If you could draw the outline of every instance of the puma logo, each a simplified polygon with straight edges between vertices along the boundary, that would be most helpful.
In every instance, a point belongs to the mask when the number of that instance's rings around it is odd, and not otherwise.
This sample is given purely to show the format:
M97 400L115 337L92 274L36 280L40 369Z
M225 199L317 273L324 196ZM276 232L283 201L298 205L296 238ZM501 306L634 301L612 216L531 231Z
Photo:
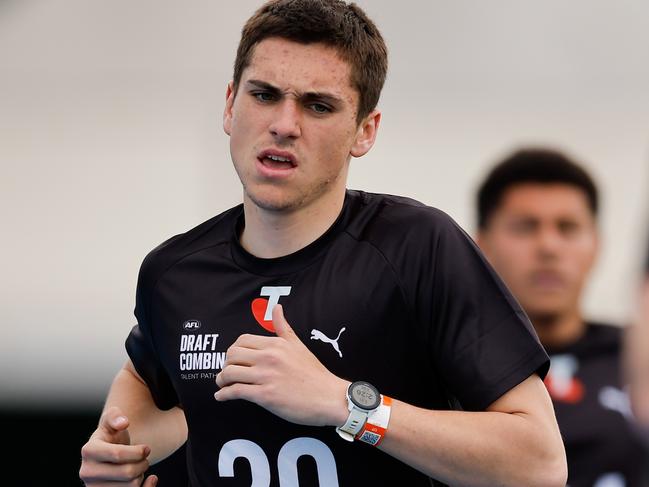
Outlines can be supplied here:
M346 329L345 327L342 327L337 336L335 340L328 337L320 331L316 329L312 329L311 334L311 340L319 340L323 342L331 344L332 346L338 353L341 358L343 356L338 344L338 341L341 335Z

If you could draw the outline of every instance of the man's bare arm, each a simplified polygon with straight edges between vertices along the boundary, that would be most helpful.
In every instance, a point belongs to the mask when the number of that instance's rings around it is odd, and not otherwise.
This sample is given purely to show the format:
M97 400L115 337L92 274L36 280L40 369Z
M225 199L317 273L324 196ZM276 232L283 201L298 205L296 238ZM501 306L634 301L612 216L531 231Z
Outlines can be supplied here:
M567 471L564 447L556 422L553 407L543 384L538 375L533 375L496 400L485 412L437 411L418 408L394 400L388 432L380 447L384 451L419 470L442 481L455 485L486 486L565 486Z
M156 407L148 388L129 360L115 377L106 401L105 408L97 428L82 449L82 462L80 470L80 478L89 486L107 482L130 483L141 483L144 474L150 464L156 463L170 455L187 440L187 427L183 411L177 407L167 411L162 411ZM143 484L147 487L155 485L156 479L152 476Z
M635 319L625 332L625 351L624 356L625 362L626 380L629 385L631 404L636 418L639 423L649 429L649 276L644 282L639 296Z

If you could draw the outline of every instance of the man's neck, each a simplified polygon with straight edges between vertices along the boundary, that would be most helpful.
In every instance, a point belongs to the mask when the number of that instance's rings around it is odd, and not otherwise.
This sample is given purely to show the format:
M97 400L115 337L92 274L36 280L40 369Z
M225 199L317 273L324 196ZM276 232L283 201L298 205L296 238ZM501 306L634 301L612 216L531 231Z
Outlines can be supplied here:
M305 247L320 237L328 230L338 217L343 207L345 191L313 204L293 211L271 211L260 208L247 198L244 198L244 205L245 227L240 237L240 242L244 249L256 257L265 258L275 258L291 254Z
M530 314L530 318L536 330L540 340L545 347L552 348L561 348L569 345L579 340L583 335L587 326L578 310L575 310L571 312L563 314L544 314L534 315Z

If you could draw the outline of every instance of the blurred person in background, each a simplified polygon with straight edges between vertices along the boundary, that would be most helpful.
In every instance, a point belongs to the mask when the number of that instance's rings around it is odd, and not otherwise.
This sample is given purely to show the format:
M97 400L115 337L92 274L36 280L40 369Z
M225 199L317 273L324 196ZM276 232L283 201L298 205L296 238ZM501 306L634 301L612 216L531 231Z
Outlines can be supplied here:
M630 392L632 409L636 418L643 426L645 430L645 438L649 443L649 252L648 250L638 298L636 313L632 324L627 331L626 350L626 370Z
M551 367L545 382L553 401L568 458L568 482L571 487L627 487L645 485L648 457L631 414L628 395L624 391L621 359L623 331L620 327L587 321L582 314L581 301L585 285L598 253L598 191L592 177L580 166L558 151L542 148L526 148L513 153L494 167L480 186L477 196L478 229L477 240L485 255L503 279L531 320L543 345L551 356Z

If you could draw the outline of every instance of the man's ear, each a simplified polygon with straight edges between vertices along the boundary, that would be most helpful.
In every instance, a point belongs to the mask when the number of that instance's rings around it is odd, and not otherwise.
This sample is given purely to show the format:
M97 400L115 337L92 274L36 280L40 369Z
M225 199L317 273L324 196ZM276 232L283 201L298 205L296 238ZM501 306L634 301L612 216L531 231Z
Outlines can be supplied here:
M593 247L591 261L590 265L591 271L598 259L601 251L601 237L600 230L596 225L594 229L593 243Z
M360 157L366 154L374 144L380 123L381 117L381 113L379 110L375 109L363 119L357 130L355 141L351 148L350 152L353 157Z
M226 91L226 102L223 115L223 127L226 134L229 135L231 134L231 128L233 113L232 114L234 100L236 92L234 86L233 81L230 81L227 86Z

